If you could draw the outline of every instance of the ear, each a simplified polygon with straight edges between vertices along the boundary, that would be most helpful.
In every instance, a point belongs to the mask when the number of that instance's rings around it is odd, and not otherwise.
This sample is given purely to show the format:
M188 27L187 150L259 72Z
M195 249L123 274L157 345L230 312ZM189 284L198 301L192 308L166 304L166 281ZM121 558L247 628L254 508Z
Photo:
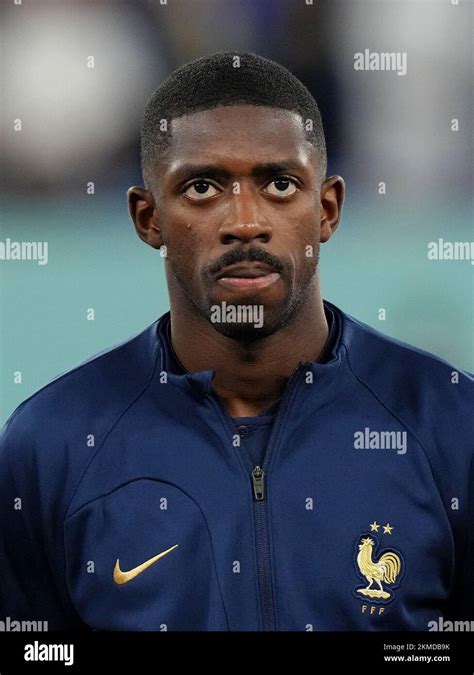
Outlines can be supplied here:
M134 186L129 188L127 192L128 208L130 216L134 224L137 233L140 238L154 248L159 249L163 244L161 231L157 224L156 205L155 200L151 192L144 188Z
M320 233L320 242L323 243L329 240L337 228L340 220L345 194L345 184L343 178L339 176L332 176L323 181L321 192L321 201L322 211Z

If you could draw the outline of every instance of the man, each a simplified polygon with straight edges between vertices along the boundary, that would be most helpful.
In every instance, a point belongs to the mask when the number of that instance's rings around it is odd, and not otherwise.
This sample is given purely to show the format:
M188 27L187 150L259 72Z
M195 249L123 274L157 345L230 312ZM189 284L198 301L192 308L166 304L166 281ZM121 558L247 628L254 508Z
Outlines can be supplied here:
M292 630L426 630L441 617L471 620L474 603L472 414L473 378L437 357L384 336L322 299L318 271L319 246L330 239L340 220L345 184L339 176L327 177L324 137L317 105L308 90L286 68L253 54L222 52L189 63L172 74L149 100L142 127L142 164L146 188L132 187L128 193L130 214L140 239L164 254L171 310L134 338L69 371L33 395L14 412L4 430L1 455L2 557L1 612L17 620L48 620L49 629L137 630Z

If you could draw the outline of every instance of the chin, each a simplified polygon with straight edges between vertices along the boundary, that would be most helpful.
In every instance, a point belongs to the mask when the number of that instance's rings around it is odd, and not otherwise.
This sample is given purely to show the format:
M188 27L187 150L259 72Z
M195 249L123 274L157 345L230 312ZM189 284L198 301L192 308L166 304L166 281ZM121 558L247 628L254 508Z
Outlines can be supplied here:
M245 343L252 343L269 336L276 330L265 325L261 327L256 327L252 324L224 323L217 323L211 322L212 327L220 334L228 338Z
M278 331L285 325L288 314L287 308L281 306L269 308L261 304L253 304L235 301L231 303L226 301L212 305L207 318L214 329L222 335L240 342L251 343L267 337Z

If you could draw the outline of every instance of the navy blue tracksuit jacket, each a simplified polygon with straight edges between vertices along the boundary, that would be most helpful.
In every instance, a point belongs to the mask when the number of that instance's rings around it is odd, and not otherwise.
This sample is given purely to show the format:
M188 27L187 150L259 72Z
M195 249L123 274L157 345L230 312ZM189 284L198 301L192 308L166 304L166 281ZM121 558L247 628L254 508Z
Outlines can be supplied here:
M474 378L437 357L386 337L326 302L338 322L331 355L323 362L299 362L281 398L261 462L256 465L235 425L212 388L213 370L191 373L168 368L163 334L169 318L168 312L133 339L96 356L59 377L22 403L9 418L2 435L0 459L0 610L3 619L48 621L49 629L211 631L428 630L431 620L474 620L474 498L473 432Z

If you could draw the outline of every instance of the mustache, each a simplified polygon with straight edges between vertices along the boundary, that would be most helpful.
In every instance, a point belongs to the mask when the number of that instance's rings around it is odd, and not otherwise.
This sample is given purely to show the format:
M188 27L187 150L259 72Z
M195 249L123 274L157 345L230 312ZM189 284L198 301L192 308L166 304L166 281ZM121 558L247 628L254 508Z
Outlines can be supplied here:
M270 253L266 250L261 248L253 247L247 249L235 248L228 251L216 261L211 264L208 268L208 272L212 275L219 273L223 268L237 263L252 262L260 262L269 266L279 273L283 272L284 266L280 259Z

